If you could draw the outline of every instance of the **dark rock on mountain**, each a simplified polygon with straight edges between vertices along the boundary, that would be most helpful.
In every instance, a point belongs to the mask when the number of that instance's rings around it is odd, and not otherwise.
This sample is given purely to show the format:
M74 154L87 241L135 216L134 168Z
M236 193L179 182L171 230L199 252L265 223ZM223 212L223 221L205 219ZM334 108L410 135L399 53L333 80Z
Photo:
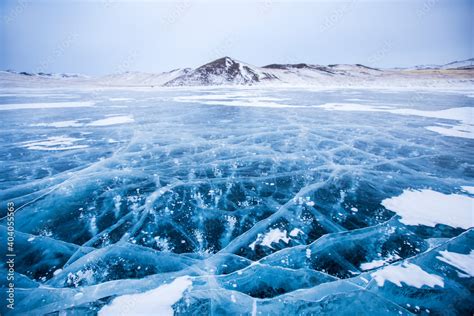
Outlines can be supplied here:
M224 57L211 62L176 78L166 83L165 86L203 85L251 85L259 82L271 80L279 80L276 76L270 73L263 71L257 67L235 60L229 57Z

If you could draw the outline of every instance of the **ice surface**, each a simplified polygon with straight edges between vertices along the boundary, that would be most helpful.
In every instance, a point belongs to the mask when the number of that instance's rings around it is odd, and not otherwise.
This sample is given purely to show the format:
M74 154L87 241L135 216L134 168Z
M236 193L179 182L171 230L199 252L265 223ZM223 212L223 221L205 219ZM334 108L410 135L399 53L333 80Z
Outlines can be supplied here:
M437 126L431 126L425 127L429 130L448 136L469 138L474 139L474 108L470 107L451 108L442 110L432 111L404 108L395 108L388 106L378 106L361 104L345 103L326 103L326 104L319 106L327 110L344 111L380 112L386 112L394 114L420 116L426 117L460 121L457 125L441 124L449 127Z
M454 130L462 125L472 125L473 98L457 92L338 89L269 89L261 88L111 89L72 89L0 91L0 103L2 124L0 148L0 200L15 202L16 257L16 308L13 314L1 309L2 315L91 314L115 313L119 309L132 315L140 312L185 315L257 315L352 314L369 315L450 314L471 315L474 310L472 264L474 239L472 225L472 184L474 180L473 140L468 137L446 137L430 130L432 126ZM6 234L6 218L0 219L1 241ZM50 104L74 107L53 108Z
M403 283L401 287L391 282L385 282L383 286L379 286L375 280L372 280L370 274L365 276L370 282L364 286L368 290L383 296L415 313L428 310L429 313L442 313L447 308L453 313L462 315L471 313L474 301L472 294L472 278L466 278L465 275L459 275L459 270L451 265L438 259L441 251L445 251L463 254L470 252L474 238L474 231L471 229L431 250L409 259L402 263L402 265L415 265L425 272L416 274L411 282L421 285L421 283L431 283L434 287L423 285L419 288L414 286ZM443 280L444 287L436 285L440 280L439 277ZM403 278L403 275L397 275Z
M175 97L173 100L177 102L184 102L191 103L198 102L202 104L213 105L225 106L246 107L254 107L277 108L300 107L296 105L290 105L282 103L276 101L283 101L287 100L283 98L267 97L256 95L253 93L243 92L236 95L230 94L221 94L201 95L185 96Z

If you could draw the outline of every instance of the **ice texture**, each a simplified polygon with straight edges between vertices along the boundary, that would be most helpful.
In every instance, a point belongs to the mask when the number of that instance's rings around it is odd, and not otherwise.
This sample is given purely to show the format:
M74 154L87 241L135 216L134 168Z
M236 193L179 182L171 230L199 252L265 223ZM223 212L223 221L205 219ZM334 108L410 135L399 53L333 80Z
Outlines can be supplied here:
M14 312L1 305L1 315L102 315L122 313L129 315L373 315L448 314L471 315L474 311L472 257L474 250L473 210L474 160L472 153L474 141L468 134L448 135L430 127L453 129L472 124L473 91L415 91L342 89L326 90L291 88L188 88L130 89L53 89L0 91L1 128L0 133L0 200L15 202L16 304ZM1 208L0 249L5 254L6 210ZM6 280L2 278L0 299L4 300ZM0 274L5 275L7 267L0 265Z

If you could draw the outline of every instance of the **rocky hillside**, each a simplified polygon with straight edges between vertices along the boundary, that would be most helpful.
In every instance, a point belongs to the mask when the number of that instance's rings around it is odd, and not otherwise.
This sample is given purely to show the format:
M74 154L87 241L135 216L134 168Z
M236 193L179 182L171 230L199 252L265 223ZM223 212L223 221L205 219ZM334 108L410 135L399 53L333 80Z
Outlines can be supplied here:
M178 77L166 83L165 86L181 86L212 85L250 85L265 81L269 81L278 80L278 77L262 69L233 59L229 57L223 57L202 66L188 73Z

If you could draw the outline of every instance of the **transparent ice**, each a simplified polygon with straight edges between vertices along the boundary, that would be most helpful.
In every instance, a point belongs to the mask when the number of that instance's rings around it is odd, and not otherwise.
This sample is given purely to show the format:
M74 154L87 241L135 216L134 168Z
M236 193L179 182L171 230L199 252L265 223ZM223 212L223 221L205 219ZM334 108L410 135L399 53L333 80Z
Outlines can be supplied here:
M429 189L446 194L472 195L461 187L474 185L473 139L457 135L450 136L429 128L460 129L467 123L444 118L400 114L390 109L415 109L421 112L474 106L474 99L464 93L342 89L335 90L200 88L191 89L79 90L46 90L39 96L25 90L0 95L1 119L0 142L0 200L16 203L16 310L1 310L9 315L42 315L46 314L87 315L97 313L117 297L150 291L185 275L193 282L172 307L176 315L302 315L335 314L340 315L473 314L473 276L440 258L442 251L466 255L474 249L474 230L440 224L433 227L403 224L395 213L383 207L381 201L401 194L405 189ZM424 284L418 286L387 280L381 286L375 278L377 271L392 266L403 271L412 265L443 279L443 286ZM378 110L330 110L322 104L364 104ZM49 107L35 109L13 104L68 102L67 108ZM1 235L6 236L6 218L1 219ZM134 300L123 314L133 315ZM1 252L6 252L2 236ZM1 217L7 213L2 204ZM4 277L0 286L7 287Z

